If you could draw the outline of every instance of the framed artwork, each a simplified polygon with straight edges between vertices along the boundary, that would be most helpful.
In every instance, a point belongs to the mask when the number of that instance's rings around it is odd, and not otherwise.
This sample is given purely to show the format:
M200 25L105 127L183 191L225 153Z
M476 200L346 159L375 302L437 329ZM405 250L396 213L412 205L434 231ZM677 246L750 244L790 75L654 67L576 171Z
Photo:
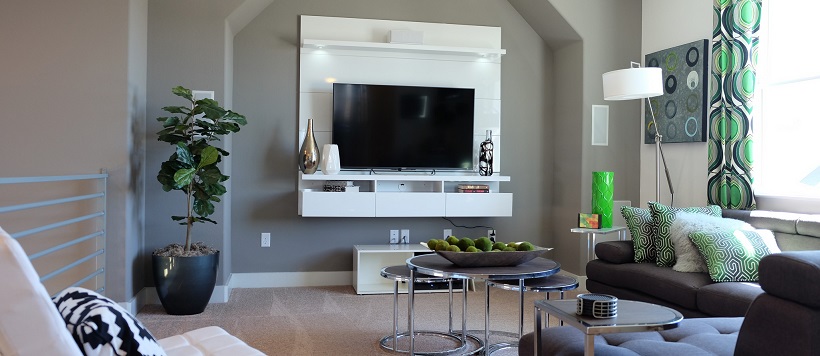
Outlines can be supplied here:
M660 96L649 98L663 143L700 142L707 142L707 130L708 78L709 62L708 39L703 39L645 55L645 62L647 67L658 67L662 69L664 94ZM655 130L650 111L646 109L645 116L645 144L655 144Z
M600 214L593 214L579 213L579 228L591 228L596 229L600 228L600 220L599 222Z

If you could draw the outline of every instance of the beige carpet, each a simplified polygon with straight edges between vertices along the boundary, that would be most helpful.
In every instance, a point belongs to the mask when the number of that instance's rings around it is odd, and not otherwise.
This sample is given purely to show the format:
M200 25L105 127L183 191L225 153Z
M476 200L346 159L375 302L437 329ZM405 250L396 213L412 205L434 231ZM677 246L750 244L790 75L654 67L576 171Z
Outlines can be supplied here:
M202 314L190 316L173 316L166 314L160 305L148 305L136 315L158 339L206 326L217 325L268 355L382 355L393 354L379 348L379 340L392 332L393 294L373 295L357 295L351 286L333 286L329 287L312 287L233 289L228 303L210 304ZM447 331L447 292L416 294L415 325L416 330ZM514 333L518 331L518 293L491 288L490 329ZM468 330L484 330L484 283L476 283L476 291L468 292ZM533 300L545 298L543 293L525 293L524 333L533 331ZM406 331L407 299L404 293L399 298L399 331ZM454 296L454 329L461 329L461 294L457 292ZM431 341L446 342L440 338L418 337L416 344L417 351L423 351ZM493 335L491 343L515 341L501 335ZM513 348L493 353L497 356L517 354ZM564 298L574 298L578 291L567 291ZM550 298L558 298L558 293L552 293ZM400 348L408 344L400 342Z

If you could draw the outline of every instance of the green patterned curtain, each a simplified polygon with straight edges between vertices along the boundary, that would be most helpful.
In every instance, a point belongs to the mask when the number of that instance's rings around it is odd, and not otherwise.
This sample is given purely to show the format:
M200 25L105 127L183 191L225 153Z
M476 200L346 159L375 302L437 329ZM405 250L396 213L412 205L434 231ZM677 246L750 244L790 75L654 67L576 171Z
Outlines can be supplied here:
M712 44L713 69L712 70L709 126L708 167L708 201L723 208L736 209L756 209L756 203L752 189L753 147L752 117L753 111L753 99L755 88L762 0L714 0L714 27Z

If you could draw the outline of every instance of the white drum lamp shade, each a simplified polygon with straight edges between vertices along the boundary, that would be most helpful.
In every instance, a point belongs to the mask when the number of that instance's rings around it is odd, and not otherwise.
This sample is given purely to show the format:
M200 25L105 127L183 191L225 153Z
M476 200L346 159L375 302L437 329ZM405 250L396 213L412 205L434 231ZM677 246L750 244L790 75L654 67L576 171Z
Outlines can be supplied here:
M661 68L653 67L642 67L640 68L631 68L612 71L603 74L603 92L605 100L623 100L640 99L663 95L663 84Z

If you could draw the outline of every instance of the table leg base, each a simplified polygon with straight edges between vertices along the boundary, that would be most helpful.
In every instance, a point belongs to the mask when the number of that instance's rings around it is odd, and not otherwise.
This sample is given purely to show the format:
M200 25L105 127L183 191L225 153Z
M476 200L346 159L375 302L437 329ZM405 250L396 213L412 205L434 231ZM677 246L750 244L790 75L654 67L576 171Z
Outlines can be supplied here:
M450 333L437 331L415 331L416 350L420 344L419 336L425 336L452 340L452 341L462 346L453 349L430 352L422 352L416 351L414 355L435 356L441 356L458 354L459 355L472 355L480 353L484 348L483 341L478 337L468 334L466 344L462 344L461 339L461 332ZM409 353L409 349L400 349L402 348L393 349L393 335L387 335L381 339L379 343L381 348L388 351L405 354ZM396 338L398 344L398 341L409 336L408 332L398 333Z
M503 341L502 343L498 343L490 345L487 349L488 350L487 355L492 355L495 353L507 350L509 350L509 353L503 353L506 354L513 354L517 355L518 346L518 342L512 342L508 343Z

